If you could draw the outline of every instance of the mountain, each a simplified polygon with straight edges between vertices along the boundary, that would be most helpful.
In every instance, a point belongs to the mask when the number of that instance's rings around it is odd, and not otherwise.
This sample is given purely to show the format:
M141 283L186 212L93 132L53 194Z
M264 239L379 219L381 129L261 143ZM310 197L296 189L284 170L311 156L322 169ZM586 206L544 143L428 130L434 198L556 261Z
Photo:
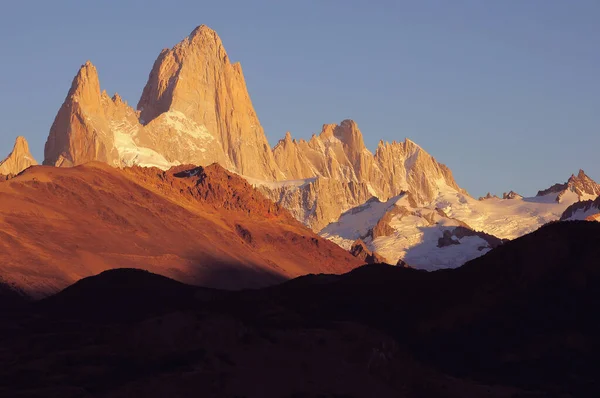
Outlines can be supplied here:
M53 123L45 148L44 165L73 166L96 160L115 166L142 165L167 169L171 166L181 164L207 165L216 162L243 175L269 180L279 177L272 153L249 97L240 64L231 64L218 35L206 26L199 26L185 39L170 50L163 50L154 64L136 111L117 94L111 97L101 90L97 70L89 61L81 67L73 82L68 94Z
M427 272L384 265L368 265L336 277L306 276L268 289L274 293L268 298L304 315L309 314L319 320L339 320L360 322L388 333L408 348L415 358L455 377L466 378L494 385L509 385L533 391L531 396L556 396L595 397L600 391L600 385L597 380L599 347L597 341L600 323L592 314L600 303L600 295L596 287L600 280L600 270L597 266L597 259L600 255L600 224L574 221L550 223L534 232L506 243L456 269Z
M43 166L31 167L16 177L0 183L0 217L4 220L0 227L0 273L4 282L34 298L53 293L84 277L112 268L129 267L146 269L188 283L231 289L261 286L312 272L340 273L361 265L360 261L338 246L319 237L295 220L286 210L266 199L244 180L216 165L206 167L180 166L164 171L154 168L137 167L117 169L96 161L72 168L59 168Z
M523 197L511 191L500 198L490 195L477 200L450 187L441 187L434 199L428 203L420 204L415 200L411 190L385 201L374 198L346 211L336 220L319 231L320 235L348 249L356 239L362 239L368 250L376 252L385 258L387 263L394 264L399 260L405 261L412 266L423 269L455 268L472 259L479 257L508 239L514 239L537 229L548 222L559 220L569 206L585 206L583 199L594 196L600 186L580 171L577 177L573 176L564 184L558 184L548 190L540 191L536 197Z
M563 213L560 218L561 221L581 220L596 221L600 221L600 196L594 200L585 200L577 202L568 207Z
M387 200L405 191L410 191L415 202L419 204L428 203L435 198L440 190L449 189L466 194L456 183L449 168L438 162L418 145L408 139L403 142L380 142L374 155L365 147L362 134L355 122L351 120L344 120L338 125L324 125L319 135L313 135L309 141L292 139L290 133L273 148L275 160L288 181L277 183L250 181L269 197L290 210L295 217L316 231L337 220L343 212L364 203L372 197Z
M231 292L188 286L151 273L132 269L110 270L82 280L54 296L11 312L0 312L0 364L0 396L60 397L188 396L303 397L595 397L600 393L597 337L600 327L598 317L593 316L600 301L597 259L600 254L600 223L575 222L551 223L530 234L507 243L457 269L427 272L381 264L366 265L341 275L307 275L268 288Z
M410 194L404 193L383 203L375 198L342 214L338 221L330 224L320 232L321 236L333 241L344 248L350 249L355 239L362 239L366 249L377 253L383 258L382 262L393 264L403 261L417 268L431 270L442 268L455 268L474 258L482 255L502 244L502 240L490 235L472 230L467 224L456 219L449 217L443 212L435 208L417 207Z
M37 165L36 161L30 152L28 143L24 137L18 136L16 139L13 149L9 155L4 160L0 162L0 175L15 175L33 165Z
M576 177L573 173L566 183L562 184L555 184L549 188L538 192L537 196L549 196L554 195L556 202L561 202L565 196L571 196L576 195L579 200L593 200L600 195L600 184L598 184L586 175L584 171L580 169Z
M232 64L218 35L203 24L176 46L162 51L154 64L135 111L117 94L111 97L101 89L97 70L89 61L81 67L53 124L45 148L44 165L71 166L97 160L119 167L135 165L157 167L165 170L174 165L185 164L207 165L216 162L250 180L264 192L292 211L295 217L317 231L338 218L341 213L376 196L384 201L409 188L419 203L430 201L439 189L440 184L462 192L454 180L451 171L410 140L400 143L380 143L374 155L365 147L362 134L355 122L346 119L338 125L324 125L320 134L309 141L292 139L290 133L271 150L252 104L239 63ZM334 202L329 197L341 199Z
M295 140L289 132L271 150L252 104L239 63L231 63L218 35L206 26L201 26L172 48L163 50L155 62L135 111L117 94L111 97L101 89L96 68L89 62L81 67L55 120L46 143L44 165L71 166L96 160L118 167L133 166L154 166L164 170L182 164L208 165L216 163L244 178L268 198L289 210L293 217L316 232L348 249L356 239L362 238L368 251L377 253L391 263L403 260L412 265L429 269L457 266L490 250L500 240L517 238L559 218L568 206L582 200L595 199L600 192L600 186L581 171L566 182L539 192L536 197L524 197L512 191L503 194L502 199L492 195L476 200L457 184L450 169L409 139L399 142L379 142L374 154L366 148L362 133L354 121L345 120L338 124L326 124L308 140ZM404 194L403 212L398 213L392 205ZM364 221L364 214L372 214Z

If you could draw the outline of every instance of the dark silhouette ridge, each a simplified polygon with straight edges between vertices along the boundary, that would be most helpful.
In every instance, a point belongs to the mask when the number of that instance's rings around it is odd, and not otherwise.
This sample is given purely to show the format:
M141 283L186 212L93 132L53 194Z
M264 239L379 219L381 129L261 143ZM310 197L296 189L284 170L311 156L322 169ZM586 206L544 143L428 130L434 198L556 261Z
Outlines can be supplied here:
M600 321L595 315L600 301L600 267L600 224L589 222L560 222L547 225L535 232L502 245L457 269L429 272L380 264L367 265L342 275L307 275L272 287L238 291L224 291L194 287L140 270L113 270L82 280L49 299L29 305L19 316L0 323L0 379L8 381L0 388L0 396L15 396L16 392L29 391L29 396L161 396L165 394L264 397L298 396L407 397L597 397L600 389L597 381Z

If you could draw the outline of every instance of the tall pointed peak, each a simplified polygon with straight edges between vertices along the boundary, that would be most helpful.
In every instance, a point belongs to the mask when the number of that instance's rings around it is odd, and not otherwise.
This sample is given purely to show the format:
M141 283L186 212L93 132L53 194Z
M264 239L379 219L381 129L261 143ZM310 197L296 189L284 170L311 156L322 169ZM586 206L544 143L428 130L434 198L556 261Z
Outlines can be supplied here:
M67 98L71 98L78 101L88 102L97 103L101 95L98 73L96 68L89 60L81 66L72 82L71 88L68 94Z
M27 140L22 136L18 136L15 141L15 143L11 152L4 160L0 162L0 174L7 175L12 174L14 175L19 173L30 166L38 164L29 151L29 146Z
M137 106L140 120L147 126L162 114L168 112L179 112L188 120L205 128L210 135L221 145L224 153L237 173L250 177L271 180L279 174L269 145L252 104L240 66L230 62L222 43L216 32L205 25L200 25L192 31L190 35L170 49L162 51L154 64Z
M13 149L13 151L17 150L21 150L27 152L29 152L29 146L27 141L25 137L21 136L17 136Z
M351 151L360 152L365 149L363 137L355 121L348 119L341 121L340 125L335 127L334 133L336 138L340 139Z
M86 83L94 83L98 81L98 75L97 68L93 65L91 61L87 60L80 68L76 75L74 80L78 85Z
M585 174L584 170L580 169L577 174L578 175L572 174L568 181L569 183L577 181L591 180L591 178Z

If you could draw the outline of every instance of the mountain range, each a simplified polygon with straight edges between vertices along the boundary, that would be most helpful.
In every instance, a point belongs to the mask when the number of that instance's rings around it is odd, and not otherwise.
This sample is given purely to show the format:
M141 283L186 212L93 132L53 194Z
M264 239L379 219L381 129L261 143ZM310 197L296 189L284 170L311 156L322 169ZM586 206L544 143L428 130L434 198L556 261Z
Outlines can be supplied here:
M119 96L102 91L98 71L90 61L80 67L50 129L41 166L37 164L24 137L18 137L10 154L0 164L0 397L162 397L167 396L327 398L386 397L503 398L600 397L598 322L600 233L600 222L600 186L582 171L529 197L513 191L475 198L457 184L451 171L412 140L381 142L373 153L365 146L362 132L352 119L325 125L308 140L294 139L290 133L271 148L252 105L240 64L231 62L217 33L202 25L173 48L160 51L135 109Z
M135 166L154 167L164 171L183 164L206 166L217 163L229 172L241 176L269 199L287 209L294 218L320 235L348 250L358 240L379 259L391 264L403 262L418 268L434 269L458 266L485 253L508 239L513 239L533 231L548 222L560 219L568 207L581 201L594 200L600 193L600 187L582 171L565 182L540 191L535 197L524 197L512 191L500 198L490 195L476 200L457 184L450 169L409 139L399 142L380 142L374 153L367 149L357 124L351 120L323 125L320 133L309 140L294 140L289 132L271 149L251 101L240 64L231 62L217 33L202 24L175 47L160 51L135 109L117 94L110 96L101 89L98 71L89 60L79 69L51 127L45 146L43 164L62 168L76 166L96 161L118 168ZM0 166L1 174L17 174L35 162L28 151L26 141L19 138L12 153Z

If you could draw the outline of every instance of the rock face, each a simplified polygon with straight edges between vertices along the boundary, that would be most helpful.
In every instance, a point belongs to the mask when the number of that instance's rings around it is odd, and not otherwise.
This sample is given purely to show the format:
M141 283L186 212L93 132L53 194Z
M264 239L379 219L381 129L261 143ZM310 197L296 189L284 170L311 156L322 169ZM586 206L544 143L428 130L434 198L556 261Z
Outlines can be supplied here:
M523 198L523 196L511 190L511 191L507 193L503 193L503 195L502 199L517 199Z
M343 181L321 177L302 180L298 184L284 182L277 184L258 184L257 188L266 196L289 210L295 218L309 227L314 231L319 231L332 222L336 221L344 211L366 202L374 196L367 182Z
M388 143L380 142L374 155L365 147L362 134L353 120L344 120L338 125L323 125L320 135L314 135L309 141L292 139L290 133L273 148L275 160L287 180L303 179L317 176L347 182L367 183L373 195L385 200L400 193L403 189L411 191L418 202L431 201L439 190L439 185L443 184L458 191L462 191L455 182L451 172L446 166L442 165L415 143L407 139L401 143Z
M154 65L136 111L116 94L112 97L101 91L97 70L89 61L81 67L63 104L57 115L46 143L44 165L71 166L95 160L115 166L142 165L165 169L178 164L207 165L216 162L243 175L268 180L280 177L267 141L251 103L240 65L230 63L222 44L215 32L205 26L200 26L187 38L170 50L163 50Z
M73 81L66 98L55 119L45 146L44 153L45 158L43 163L47 165L64 166L71 166L95 160L102 161L114 166L119 165L119 157L115 145L115 138L111 129L111 120L107 117L108 109L112 107L113 103L105 92L101 93L96 68L88 61L80 69Z
M28 143L24 137L18 136L16 139L13 149L9 155L4 160L0 162L0 175L15 175L33 165L37 165L36 161L30 153Z
M584 171L580 169L577 175L572 175L565 184L556 184L545 190L538 191L537 197L553 194L556 194L556 202L561 202L564 198L564 197L570 193L575 194L579 200L593 200L600 195L600 185L587 176Z
M319 135L313 135L310 140L294 140L289 133L274 147L273 152L277 165L287 180L297 181L304 180L304 184L282 184L274 186L270 184L263 184L261 190L269 197L287 208L302 221L316 231L337 220L343 212L364 203L373 196L385 201L406 191L410 192L415 205L429 203L442 191L449 190L467 194L456 183L449 168L439 163L430 155L412 141L385 143L381 140L374 155L365 147L362 134L353 120L344 120L338 125L324 125Z
M577 202L568 207L560 217L560 221L586 220L589 221L600 221L600 196L593 200L586 200Z
M148 124L166 112L179 112L191 122L204 127L221 146L224 153L235 170L242 175L270 180L279 177L271 150L250 99L240 64L232 64L216 32L203 25L195 29L188 38L169 50L163 50L155 63L138 104L142 123ZM214 161L222 160L217 157Z
M387 262L385 258L377 253L369 250L364 242L360 239L357 239L352 245L350 249L350 253L354 256L362 260L367 264L372 264L385 263Z
M483 197L479 197L478 200L481 201L494 198L498 198L498 196L497 195L493 195L489 192Z

